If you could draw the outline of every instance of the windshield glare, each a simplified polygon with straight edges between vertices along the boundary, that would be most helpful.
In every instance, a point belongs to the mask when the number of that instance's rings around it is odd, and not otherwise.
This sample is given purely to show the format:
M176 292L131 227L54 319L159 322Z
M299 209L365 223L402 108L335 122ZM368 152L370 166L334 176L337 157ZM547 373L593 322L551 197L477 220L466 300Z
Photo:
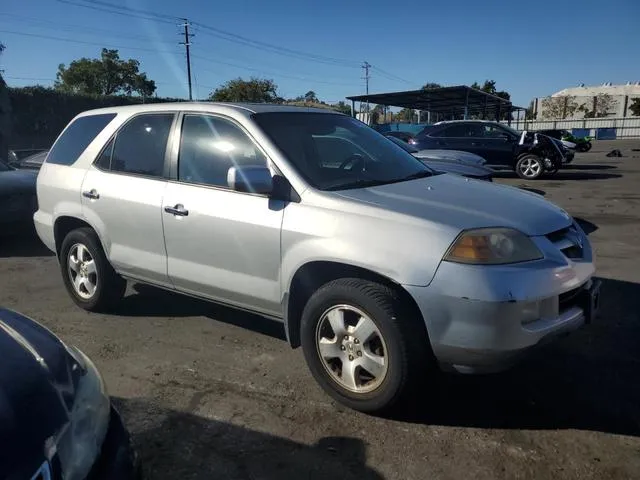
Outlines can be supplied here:
M423 176L428 176L434 172L421 162L378 132L356 119L343 115L335 114L300 112L270 112L253 115L254 119L296 169L313 187L323 190L336 190L393 183Z

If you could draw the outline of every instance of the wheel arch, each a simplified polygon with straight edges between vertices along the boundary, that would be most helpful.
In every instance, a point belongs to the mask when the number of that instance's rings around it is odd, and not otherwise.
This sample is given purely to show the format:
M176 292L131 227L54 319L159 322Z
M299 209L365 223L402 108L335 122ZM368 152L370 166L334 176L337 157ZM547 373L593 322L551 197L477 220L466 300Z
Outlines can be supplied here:
M53 226L56 256L60 257L60 250L65 237L72 231L79 228L90 228L95 232L105 253L107 252L104 243L98 230L92 225L84 219L68 215L60 215L54 222L54 226Z
M301 345L300 332L300 323L303 309L311 296L317 289L328 282L342 278L360 278L385 285L396 291L403 302L406 302L419 318L426 331L426 326L423 320L421 311L413 298L405 288L400 284L386 276L369 269L335 261L314 260L301 265L292 277L289 287L283 297L284 324L286 337L292 348L296 348Z

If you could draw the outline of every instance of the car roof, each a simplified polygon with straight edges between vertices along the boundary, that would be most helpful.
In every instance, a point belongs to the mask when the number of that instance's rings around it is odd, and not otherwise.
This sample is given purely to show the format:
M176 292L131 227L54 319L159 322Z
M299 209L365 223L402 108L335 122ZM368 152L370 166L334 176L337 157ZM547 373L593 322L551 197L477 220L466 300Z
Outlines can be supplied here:
M165 103L155 103L109 107L85 111L78 116L83 116L99 114L118 113L122 113L130 115L158 111L181 111L185 110L215 113L222 113L232 111L250 116L255 113L278 112L305 112L335 114L343 115L339 112L329 109L273 104L263 103L236 103L214 102L169 102Z

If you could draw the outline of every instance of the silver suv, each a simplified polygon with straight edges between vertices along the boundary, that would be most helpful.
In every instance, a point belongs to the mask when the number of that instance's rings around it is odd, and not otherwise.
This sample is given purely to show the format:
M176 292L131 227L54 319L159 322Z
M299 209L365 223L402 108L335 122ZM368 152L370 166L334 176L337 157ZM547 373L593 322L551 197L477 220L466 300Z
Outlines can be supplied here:
M435 172L377 132L353 118L328 111L268 105L177 103L111 108L86 112L73 119L54 144L38 176L38 210L34 217L39 237L58 257L65 286L77 305L91 311L109 309L123 296L127 279L257 312L283 322L288 341L294 348L301 345L309 368L320 385L337 400L353 408L371 412L388 408L438 368L468 373L494 371L507 367L522 353L547 338L577 328L594 317L598 296L591 246L583 231L567 213L535 194L512 188Z

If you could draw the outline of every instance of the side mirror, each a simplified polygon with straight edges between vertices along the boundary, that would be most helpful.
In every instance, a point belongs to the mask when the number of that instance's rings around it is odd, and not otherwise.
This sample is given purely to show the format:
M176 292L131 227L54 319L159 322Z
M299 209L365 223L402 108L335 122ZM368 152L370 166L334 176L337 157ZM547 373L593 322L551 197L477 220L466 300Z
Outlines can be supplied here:
M263 194L270 194L273 190L273 179L270 170L264 166L245 166L241 167L230 167L227 174L227 183L230 188L236 191Z

